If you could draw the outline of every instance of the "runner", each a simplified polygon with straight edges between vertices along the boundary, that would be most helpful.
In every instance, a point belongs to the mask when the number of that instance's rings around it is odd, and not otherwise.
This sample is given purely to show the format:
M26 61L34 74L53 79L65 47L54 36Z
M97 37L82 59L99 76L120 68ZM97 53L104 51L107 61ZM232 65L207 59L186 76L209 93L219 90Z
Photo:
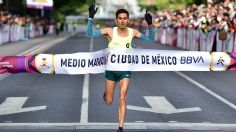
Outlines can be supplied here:
M116 20L115 20L117 27L112 28L108 27L97 30L93 29L93 19L98 9L98 6L96 9L95 5L91 5L89 9L89 17L87 25L86 33L88 37L98 37L104 35L109 41L108 48L132 48L132 47L131 43L133 38L136 37L141 39L145 41L152 42L154 39L154 34L152 26L152 17L150 13L146 12L145 16L145 20L146 20L148 24L149 34L148 36L141 33L135 29L134 29L127 27L127 26L129 22L129 14L127 10L123 9L121 9L117 10L116 15ZM113 100L114 92L117 82L121 83L120 84L119 103L119 127L117 131L123 131L124 121L125 121L126 107L126 94L128 89L130 77L131 77L131 72L129 71L105 71L105 75L106 79L105 84L105 92L103 96L104 101L108 104L112 104Z

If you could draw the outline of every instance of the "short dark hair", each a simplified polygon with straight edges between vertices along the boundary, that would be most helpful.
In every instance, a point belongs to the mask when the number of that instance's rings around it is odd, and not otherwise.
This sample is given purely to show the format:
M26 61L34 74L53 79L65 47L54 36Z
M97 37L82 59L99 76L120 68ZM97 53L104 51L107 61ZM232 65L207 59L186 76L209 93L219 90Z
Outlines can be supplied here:
M116 18L117 18L119 14L124 13L126 13L129 19L129 14L127 10L125 9L120 9L118 10L117 10L116 14Z

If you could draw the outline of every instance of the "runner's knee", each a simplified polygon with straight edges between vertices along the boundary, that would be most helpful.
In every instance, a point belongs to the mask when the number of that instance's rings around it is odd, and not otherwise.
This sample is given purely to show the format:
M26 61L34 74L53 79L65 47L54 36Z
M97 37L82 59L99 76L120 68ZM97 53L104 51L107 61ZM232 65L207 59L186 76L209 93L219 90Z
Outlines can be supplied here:
M107 104L110 105L113 103L113 99L111 98L107 98L105 99Z
M126 97L124 96L120 96L119 99L121 101L126 101Z

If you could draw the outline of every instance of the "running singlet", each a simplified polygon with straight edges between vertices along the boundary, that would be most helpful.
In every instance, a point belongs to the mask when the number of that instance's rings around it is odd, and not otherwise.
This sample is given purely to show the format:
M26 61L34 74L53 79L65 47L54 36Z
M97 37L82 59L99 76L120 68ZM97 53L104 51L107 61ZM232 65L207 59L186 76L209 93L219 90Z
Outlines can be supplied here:
M112 40L109 42L108 47L109 48L132 48L131 44L133 36L133 29L129 28L127 28L128 30L128 36L126 37L120 37L118 34L117 27L114 27L112 33ZM131 76L131 72L129 71L107 71L106 69L105 74L106 79L113 81L118 82L124 78L130 78Z
M112 33L112 40L109 42L108 47L109 48L132 48L131 41L132 43L133 35L133 29L129 28L127 28L128 30L128 36L126 37L120 37L118 34L117 27L114 27Z

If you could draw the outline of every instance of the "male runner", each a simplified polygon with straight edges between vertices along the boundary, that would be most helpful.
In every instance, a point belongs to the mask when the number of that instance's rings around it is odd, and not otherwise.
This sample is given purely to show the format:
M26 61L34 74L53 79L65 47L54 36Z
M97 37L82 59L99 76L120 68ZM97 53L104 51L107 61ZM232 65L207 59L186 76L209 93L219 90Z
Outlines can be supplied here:
M127 27L127 26L129 22L129 14L127 10L123 9L121 9L117 10L116 15L116 20L115 20L117 27L111 28L110 27L104 28L97 30L93 29L93 19L98 9L98 6L96 9L95 5L91 5L89 9L89 17L87 25L86 35L89 37L98 37L103 35L107 37L109 41L108 48L132 48L132 47L131 43L133 38L136 37L149 42L154 40L154 35L152 25L152 18L151 14L146 12L145 16L145 20L148 22L149 35L147 36L134 29ZM118 131L123 131L124 122L125 118L126 110L126 94L128 89L129 83L129 79L131 76L131 72L129 71L105 71L105 75L106 79L105 84L105 92L103 98L106 103L110 105L113 101L114 92L117 82L120 82L119 105L119 126Z

